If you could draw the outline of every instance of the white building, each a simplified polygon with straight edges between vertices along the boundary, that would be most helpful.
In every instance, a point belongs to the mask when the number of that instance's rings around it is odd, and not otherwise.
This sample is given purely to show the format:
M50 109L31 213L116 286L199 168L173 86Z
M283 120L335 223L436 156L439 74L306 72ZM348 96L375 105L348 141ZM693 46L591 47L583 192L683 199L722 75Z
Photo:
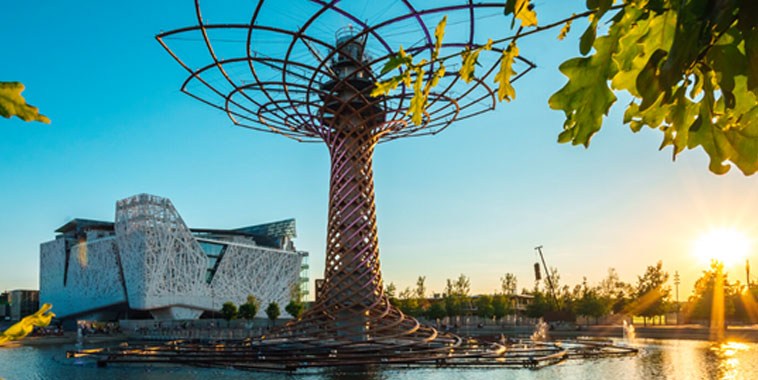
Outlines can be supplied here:
M292 287L307 287L307 252L296 251L291 239L296 236L294 219L230 230L192 229L187 227L169 199L141 193L117 202L115 223L82 219L74 219L58 229L56 239L42 244L40 248L40 303L51 303L58 318L101 319L152 317L158 319L196 319L206 312L218 311L223 303L231 301L237 305L244 303L250 293L260 301L259 316L264 316L265 305L276 301L282 308L290 301Z

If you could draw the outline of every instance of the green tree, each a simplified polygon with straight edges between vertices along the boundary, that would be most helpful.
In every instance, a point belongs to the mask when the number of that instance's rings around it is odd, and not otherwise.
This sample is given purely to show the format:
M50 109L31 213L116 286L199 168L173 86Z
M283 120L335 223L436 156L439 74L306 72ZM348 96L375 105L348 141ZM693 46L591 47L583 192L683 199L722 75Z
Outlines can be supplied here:
M285 307L285 311L295 319L299 318L304 312L306 308L306 304L303 299L304 298L303 294L302 289L299 283L296 283L292 285L290 293L290 299L289 303Z
M298 301L294 300L290 300L290 301L285 307L285 311L289 314L294 318L296 319L300 317L303 313L305 310L305 303L303 302Z
M50 124L50 120L39 113L37 108L27 104L21 93L24 89L24 85L18 82L4 82L0 81L0 116L7 118L11 118L12 116L16 116L25 121L37 121Z
M598 287L599 295L605 297L613 298L615 296L618 286L622 283L615 268L609 268L607 277L604 278L600 283Z
M398 305L398 301L396 297L396 287L393 283L389 283L389 284L385 286L385 290L384 291L386 296L390 302L392 304L396 306Z
M290 300L293 300L297 302L301 302L305 301L304 299L305 293L304 295L303 289L300 282L298 281L299 282L292 283L290 289Z
M453 295L446 295L444 298L444 307L448 317L454 317L462 315L462 307L459 298Z
M538 291L532 292L533 298L532 302L527 305L525 312L526 315L531 318L540 318L550 309L549 302L544 293Z
M481 295L476 299L475 303L476 311L476 315L482 318L491 318L494 314L494 310L492 297L485 295Z
M468 308L470 304L469 296L470 290L470 281L468 277L462 274L454 281L448 278L446 281L446 289L444 294L445 306L448 316L452 317L464 315L464 308Z
M654 266L648 266L645 273L641 276L638 276L638 280L634 302L635 304L634 309L637 315L643 316L645 327L647 323L647 318L654 316L658 316L665 313L671 289L665 286L669 276L662 268L662 261L660 261Z
M504 317L512 312L510 305L510 301L509 297L503 294L498 294L493 297L492 300L493 314L498 321Z
M512 295L516 294L517 284L517 277L512 273L506 273L501 279L501 290L502 294L508 295Z
M470 279L462 273L455 282L453 287L454 289L454 293L457 298L461 308L469 308L470 304Z
M736 304L740 304L739 299L740 290L738 286L729 283L727 273L723 272L723 264L714 260L712 261L708 270L703 271L702 275L695 283L692 296L689 299L688 313L690 318L694 319L711 321L713 302L713 297L718 271L722 271L722 284L724 291L724 296L723 305L725 318L734 318L737 311Z
M614 313L620 313L628 306L635 292L634 287L627 283L620 280L615 268L609 268L607 277L604 278L600 283L598 289L598 295Z
M600 295L598 290L589 288L587 286L585 277L583 282L582 291L582 295L576 299L574 310L576 314L586 317L588 319L594 316L596 325L598 318L604 315L609 311L610 303L608 302Z
M238 317L245 319L249 321L254 319L257 313L258 309L256 304L247 302L239 306Z
M445 303L441 302L433 302L426 311L426 316L431 320L435 320L444 318L447 314L445 307Z
M256 310L260 308L260 302L254 295L250 294L249 293L246 299L247 303L255 305L256 309Z
M277 318L278 318L280 314L280 310L279 305L275 302L271 302L268 306L266 310L266 313L271 323L275 325L275 322Z
M429 92L446 72L444 63L460 59L459 77L468 84L474 79L478 53L498 45L503 50L499 71L495 76L498 99L510 101L516 94L510 82L515 75L512 65L519 52L521 40L530 35L563 26L558 38L563 39L570 31L571 23L578 18L589 18L589 26L582 34L579 44L580 56L563 62L558 68L568 79L567 83L549 98L549 107L564 112L565 120L557 141L588 147L591 138L601 129L604 118L617 99L615 92L624 91L632 98L624 113L623 121L636 133L646 126L660 131L664 137L659 150L671 145L674 158L685 149L702 148L710 158L709 170L717 174L727 173L733 163L747 176L758 171L758 16L758 3L754 0L624 0L614 6L614 0L587 0L585 11L577 10L570 17L545 25L538 25L537 15L528 0L507 0L504 5L505 15L513 15L512 30L519 19L519 26L515 35L497 40L475 49L468 47L459 53L446 56L439 56L447 18L441 21L435 33L435 48L430 58L417 63L402 51L390 58L381 74L395 75L379 81L372 95L386 94L417 76L409 111L412 123L421 124ZM423 73L433 65L437 70L426 77L425 85Z
M461 274L455 282L453 287L456 294L462 296L469 296L470 292L470 281L469 277L468 277L463 274Z
M237 307L231 302L227 302L222 305L221 312L223 319L225 319L228 323L229 325L231 320L236 319L237 315Z
M553 288L555 292L555 301L560 303L561 293L560 280L560 276L557 267L551 267L549 272L546 271L545 275L543 279L544 287L546 295L552 296L551 283ZM560 308L557 304L556 306Z
M417 307L416 315L423 315L425 311L429 306L429 303L426 297L426 289L425 282L426 276L419 276L417 280L415 292Z
M400 293L397 300L397 307L405 314L413 316L416 316L419 310L418 300L415 296L415 292L408 287Z

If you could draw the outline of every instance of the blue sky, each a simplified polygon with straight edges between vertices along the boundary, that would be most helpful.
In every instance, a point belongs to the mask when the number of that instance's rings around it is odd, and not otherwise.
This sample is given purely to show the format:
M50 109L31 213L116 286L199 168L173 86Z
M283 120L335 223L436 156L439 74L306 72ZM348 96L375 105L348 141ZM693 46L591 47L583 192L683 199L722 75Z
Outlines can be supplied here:
M53 239L55 229L73 217L113 220L116 200L143 192L169 197L190 226L226 228L296 217L298 225L297 247L311 253L311 278L323 274L329 163L326 148L318 144L300 144L279 136L257 133L234 126L224 114L178 92L186 74L153 38L160 31L195 24L192 1L77 2L33 1L0 4L0 35L4 35L0 80L24 82L26 99L53 120L51 125L0 119L0 289L38 288L39 243ZM563 122L562 113L548 109L547 98L566 82L556 66L579 53L577 41L586 23L577 22L566 41L556 41L557 30L521 42L520 53L538 64L537 69L516 83L517 100L500 104L495 112L455 124L437 136L381 144L376 150L374 164L383 278L401 288L413 284L418 275L426 275L429 289L442 291L446 279L469 274L474 292L490 292L499 287L499 277L510 271L519 277L519 287L531 287L535 245L543 245L549 265L558 267L563 283L596 282L613 266L629 282L661 258L665 269L682 273L684 295L705 265L692 259L692 242L712 227L727 226L753 237L758 233L756 177L744 177L735 167L725 177L709 174L704 151L685 151L673 164L670 150L658 151L661 133L649 130L635 134L620 122L626 98L622 95L588 150L555 142ZM541 23L582 8L584 1L535 1ZM238 1L234 8L247 13L254 1ZM731 276L744 280L744 272L734 267Z

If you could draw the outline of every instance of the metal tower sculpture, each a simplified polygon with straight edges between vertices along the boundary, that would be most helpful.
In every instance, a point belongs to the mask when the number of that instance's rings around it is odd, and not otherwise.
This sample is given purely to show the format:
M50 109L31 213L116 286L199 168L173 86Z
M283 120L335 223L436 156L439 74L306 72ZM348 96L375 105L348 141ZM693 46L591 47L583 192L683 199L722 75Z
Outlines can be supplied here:
M226 113L237 126L279 134L301 141L321 141L328 147L331 159L328 228L324 279L315 303L302 317L262 337L219 344L180 340L152 347L133 346L71 351L69 357L97 357L99 366L109 363L169 363L255 370L287 370L331 366L359 365L536 367L574 358L636 354L637 349L593 342L510 342L505 339L463 338L419 323L392 305L384 293L379 260L372 165L373 150L377 144L404 137L436 134L454 122L494 110L497 100L491 78L503 51L497 48L480 51L478 62L482 65L473 83L465 83L452 67L429 93L420 122L407 114L413 94L410 83L404 83L391 95L371 96L376 83L402 73L402 67L385 71L385 63L402 44L408 54L431 59L436 47L427 23L436 24L447 15L447 29L441 52L441 56L486 45L477 34L477 20L493 20L494 31L504 29L503 2L474 3L470 0L431 0L429 8L411 4L410 0L397 0L388 7L385 1L302 0L298 1L259 0L252 10L252 17L237 23L212 24L203 17L198 0L194 1L198 25L159 34L157 40L189 73L181 91ZM535 66L518 56L520 74L511 79L516 80ZM429 59L427 80L439 64ZM420 69L408 78L415 83L421 73ZM200 43L203 48L187 47L185 43Z
M471 1L432 1L422 8L406 0L391 8L368 2L324 1L281 2L259 0L252 10L252 17L244 23L212 24L204 19L199 1L195 1L197 25L158 34L157 40L190 74L180 89L185 93L226 113L236 125L260 131L280 134L299 141L321 141L328 147L331 159L328 226L324 281L314 305L299 319L268 335L256 344L298 342L299 347L341 348L343 353L357 347L356 355L389 348L446 353L463 342L456 336L421 324L392 305L384 293L379 259L372 164L373 149L379 143L405 137L436 134L454 122L472 117L494 109L497 102L492 77L503 50L496 48L482 53L479 59L482 68L474 83L464 84L457 72L450 70L430 93L422 122L414 125L407 114L413 91L404 84L392 95L374 97L370 94L376 82L402 72L402 68L382 74L382 66L402 44L407 53L419 57L429 56L435 47L431 29L446 15L449 29L441 50L450 53L479 48L487 42L477 35L477 19L491 19L499 30L506 30L502 2L475 3ZM200 41L207 53L199 55L194 47L188 54L177 44ZM521 68L517 79L535 66L519 56ZM369 23L362 19L367 13L376 20ZM292 22L292 18L304 12L305 16ZM435 70L432 62L428 76Z

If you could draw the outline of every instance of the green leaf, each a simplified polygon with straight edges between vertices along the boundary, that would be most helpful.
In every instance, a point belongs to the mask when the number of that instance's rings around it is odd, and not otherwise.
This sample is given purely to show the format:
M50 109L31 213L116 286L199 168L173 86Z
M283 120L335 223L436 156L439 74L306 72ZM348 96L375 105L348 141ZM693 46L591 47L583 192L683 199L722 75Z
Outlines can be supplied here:
M38 108L27 104L21 93L24 89L24 85L18 82L0 82L0 116L7 118L11 118L12 116L16 116L25 121L37 121L50 124L50 119L38 113Z
M642 102L640 105L640 110L645 110L656 102L663 94L663 88L659 80L658 73L660 64L668 53L662 49L658 49L650 56L645 66L640 72L636 79L636 88L642 98Z
M717 73L716 78L722 93L725 98L727 108L734 108L736 101L733 93L735 85L735 77L746 75L746 58L734 44L717 44L711 48L706 56L706 61L714 70Z
M405 53L401 45L397 54L390 56L388 60L385 64L381 71L380 75L383 75L403 65L408 66L412 65L412 56Z
M709 167L714 173L722 174L728 171L730 167L725 161L731 161L746 175L754 174L758 169L758 102L754 93L747 89L747 79L744 75L735 78L734 92L736 103L733 108L726 108L723 96L713 107L713 89L712 85L715 81L713 72L709 71L704 73L704 92L703 101L694 105L698 111L698 119L689 130L689 138L685 145L690 149L701 146L709 156L711 160Z
M708 0L693 0L682 3L677 13L677 22L675 30L673 43L662 66L657 74L658 80L665 88L679 81L687 69L692 67L702 48L709 45L713 37L713 31L707 27L708 23L706 9L708 5Z
M747 65L748 89L758 95L758 1L752 0L739 0L738 20L737 27L741 34L744 41L744 47L747 60Z
M686 87L680 87L674 97L675 101L671 106L671 110L666 120L669 125L673 139L672 141L673 147L673 159L687 146L687 142L689 138L689 130L696 117L698 108L695 103L689 100L685 95L686 91Z
M612 0L588 0L586 3L588 9L596 11L595 13L589 15L589 20L590 24L583 34L580 39L580 53L583 55L587 55L590 51L594 43L596 36L598 23L600 19L608 10L612 4ZM623 10L619 13L623 15Z
M590 24L582 35L580 39L580 53L583 55L587 55L590 51L594 43L596 36L597 23L597 19L593 13L590 17Z
M628 11L620 21L613 24L609 31L609 35L598 38L594 43L595 53L589 57L578 57L569 60L560 65L559 70L570 79L566 85L550 97L549 104L551 108L564 111L566 115L566 121L563 132L559 136L559 142L571 141L575 145L582 144L588 146L591 138L601 127L603 118L617 98L608 86L608 81L616 75L618 68L612 57L619 47L619 39L638 15Z

